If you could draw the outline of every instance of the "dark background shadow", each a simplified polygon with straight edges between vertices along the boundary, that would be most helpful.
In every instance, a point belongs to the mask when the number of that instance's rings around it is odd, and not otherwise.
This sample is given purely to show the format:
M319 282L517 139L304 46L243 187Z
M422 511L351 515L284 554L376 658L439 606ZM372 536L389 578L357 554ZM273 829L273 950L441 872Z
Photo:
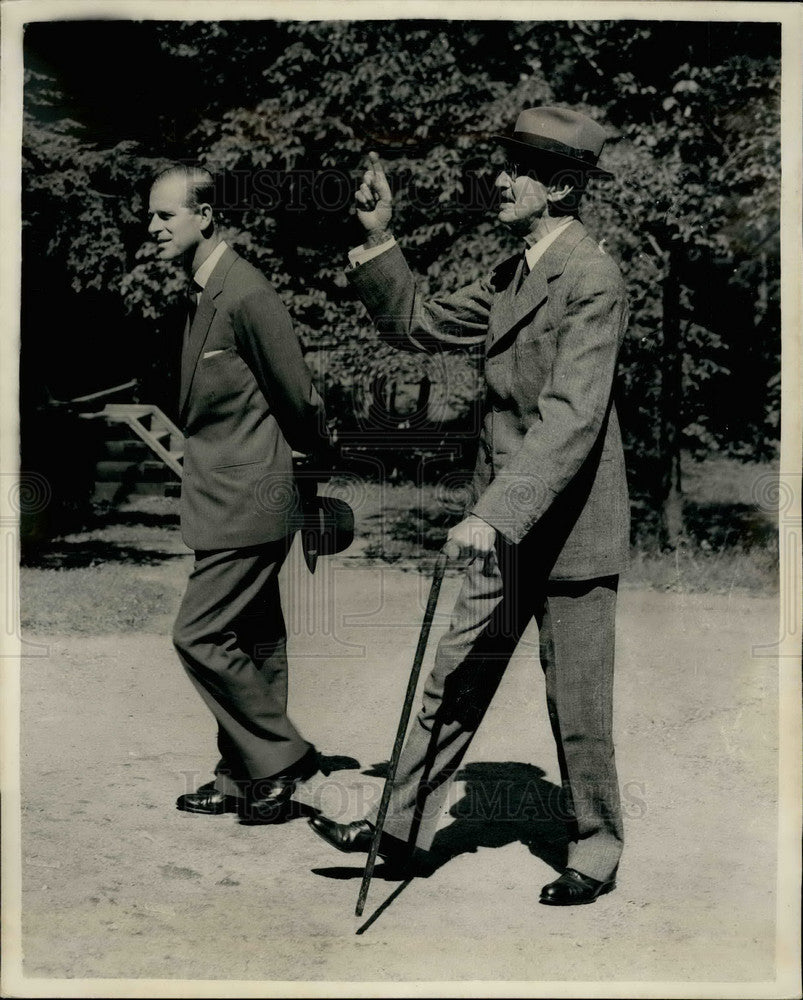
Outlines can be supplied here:
M113 563L133 565L158 565L172 560L186 558L187 552L169 552L159 548L148 548L141 545L122 544L98 539L93 539L71 542L59 539L51 543L47 548L29 549L20 564L29 568L52 569L73 569Z
M749 550L755 547L767 548L773 543L777 532L777 525L767 511L745 503L699 502L688 500L683 505L686 530L690 540L715 551L736 547Z
M122 510L115 508L111 508L95 516L95 518L89 523L87 531L108 526L170 528L178 528L180 521L178 510L171 511Z
M46 569L74 569L103 564L158 565L188 555L190 550L175 552L170 547L179 530L179 510L157 511L133 509L123 509L105 504L97 504L82 524L73 525L70 531L54 537L42 537L35 540L29 539L22 553L21 564L28 567ZM115 538L117 528L128 529L147 529L132 539Z

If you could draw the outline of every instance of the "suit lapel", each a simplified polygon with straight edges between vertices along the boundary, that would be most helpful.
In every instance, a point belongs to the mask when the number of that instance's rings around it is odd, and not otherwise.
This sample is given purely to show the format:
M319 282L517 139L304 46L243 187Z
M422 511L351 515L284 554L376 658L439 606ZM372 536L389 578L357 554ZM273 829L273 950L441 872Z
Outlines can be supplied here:
M548 283L562 273L569 257L577 245L586 235L585 227L578 221L573 221L549 246L517 291L519 268L507 286L495 299L492 311L489 348L507 333L517 327L530 314L540 307L548 296Z
M181 384L179 404L179 412L182 417L187 404L198 361L216 311L215 300L222 290L226 276L239 255L228 246L214 268L201 295L199 304L182 353L181 368Z

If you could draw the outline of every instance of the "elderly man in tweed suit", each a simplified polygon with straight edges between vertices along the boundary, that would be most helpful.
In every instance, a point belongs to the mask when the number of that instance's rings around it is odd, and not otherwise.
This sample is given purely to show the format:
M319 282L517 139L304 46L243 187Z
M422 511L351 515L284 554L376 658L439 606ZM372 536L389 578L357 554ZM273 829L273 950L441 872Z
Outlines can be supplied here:
M548 707L568 809L568 866L558 879L542 888L540 902L550 905L586 904L614 888L623 835L611 726L617 581L628 554L629 510L621 436L611 391L627 318L626 296L619 268L578 221L577 206L588 177L607 173L596 165L606 134L592 119L566 108L524 109L511 135L496 137L508 147L509 163L495 181L500 195L499 221L521 236L524 251L498 265L491 274L442 299L423 300L401 251L387 229L392 213L390 188L375 153L356 196L358 215L368 233L367 244L352 253L351 280L386 341L402 349L433 352L472 345L483 351L488 394L468 516L450 531L450 543L470 558L447 634L441 639L419 714L411 728L401 757L380 850L389 861L430 845L449 787L526 625L536 617ZM342 851L369 850L376 815L347 825L320 816L310 821L318 834Z

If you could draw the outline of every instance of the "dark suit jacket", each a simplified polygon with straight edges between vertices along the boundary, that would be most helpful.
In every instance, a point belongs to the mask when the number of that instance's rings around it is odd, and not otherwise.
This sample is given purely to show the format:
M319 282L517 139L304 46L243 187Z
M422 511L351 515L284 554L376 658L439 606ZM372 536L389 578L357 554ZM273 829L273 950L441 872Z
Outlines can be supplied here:
M474 345L484 350L487 388L479 452L473 479L473 511L514 544L525 543L544 560L552 580L587 579L619 573L628 562L629 508L622 444L612 393L617 357L626 328L627 306L623 282L616 263L600 249L579 221L573 221L552 243L519 288L521 255L505 260L489 275L446 297L423 301L398 245L348 273L384 339L399 348L431 352Z
M181 524L183 541L194 550L248 547L279 539L300 528L301 516L292 465L292 450L313 451L326 440L322 402L314 388L288 314L276 292L263 275L228 247L215 267L203 291L182 355L179 415L186 437L181 502Z

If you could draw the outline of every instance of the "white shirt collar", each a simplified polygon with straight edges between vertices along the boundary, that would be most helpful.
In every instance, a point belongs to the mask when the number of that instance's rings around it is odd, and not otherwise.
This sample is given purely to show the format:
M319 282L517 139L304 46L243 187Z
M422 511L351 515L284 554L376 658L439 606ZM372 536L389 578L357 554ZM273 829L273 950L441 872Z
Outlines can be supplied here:
M553 230L526 249L525 254L528 266L531 271L535 264L543 255L546 250L557 237L574 221L574 217L567 215Z
M212 251L203 263L198 268L193 275L192 281L202 289L205 287L216 265L227 248L226 240L222 240Z

